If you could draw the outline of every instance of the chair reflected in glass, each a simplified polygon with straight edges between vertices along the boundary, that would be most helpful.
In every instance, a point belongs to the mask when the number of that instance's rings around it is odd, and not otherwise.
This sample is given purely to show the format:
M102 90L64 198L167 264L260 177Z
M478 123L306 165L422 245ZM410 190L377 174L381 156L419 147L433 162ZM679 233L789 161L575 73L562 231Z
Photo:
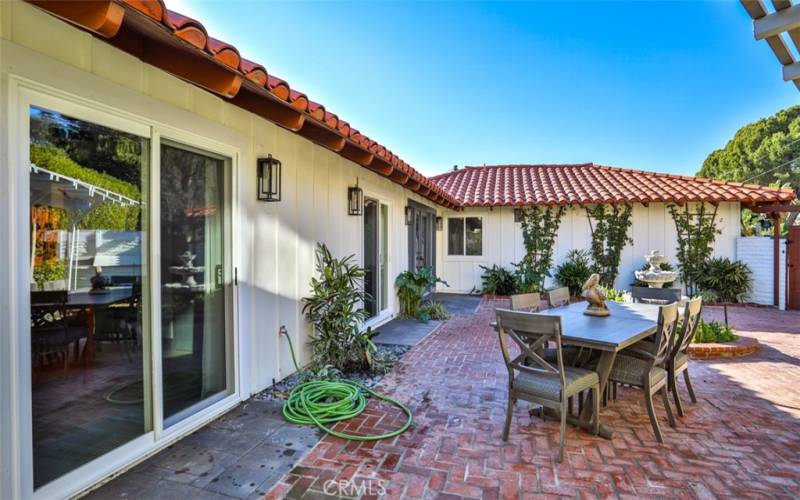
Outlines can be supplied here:
M80 320L76 321L75 315L71 316L67 307L68 295L66 291L36 291L31 293L31 343L32 365L35 372L41 372L49 369L57 363L61 364L63 372L61 377L66 378L69 367L70 349L74 344L74 357L77 362L81 353L81 340L87 338L88 332L86 326L80 327Z

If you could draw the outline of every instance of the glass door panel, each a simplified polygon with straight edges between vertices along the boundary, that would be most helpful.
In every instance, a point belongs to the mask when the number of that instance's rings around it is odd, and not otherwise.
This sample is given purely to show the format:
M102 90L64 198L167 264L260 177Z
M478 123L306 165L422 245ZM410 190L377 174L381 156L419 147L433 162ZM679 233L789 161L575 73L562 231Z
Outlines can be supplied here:
M161 318L163 413L166 427L212 404L231 392L230 349L225 279L228 275L225 251L225 232L227 228L226 198L229 170L224 159L176 145L162 144L160 177L161 195L160 237L161 257Z
M380 247L380 311L388 309L388 252L389 246L388 241L389 215L388 217L389 207L385 204L381 204L380 229L381 236Z
M364 202L363 220L364 226L363 259L363 266L365 270L364 285L364 289L367 295L365 302L365 309L369 312L369 317L375 317L378 313L379 295L378 291L379 273L378 265L379 259L379 217L378 213L379 207L379 203L375 200L366 198Z
M148 228L147 200L149 144L148 139L36 107L30 108L30 273L31 301L30 313L33 467L35 489L119 447L152 429L148 321L147 271Z

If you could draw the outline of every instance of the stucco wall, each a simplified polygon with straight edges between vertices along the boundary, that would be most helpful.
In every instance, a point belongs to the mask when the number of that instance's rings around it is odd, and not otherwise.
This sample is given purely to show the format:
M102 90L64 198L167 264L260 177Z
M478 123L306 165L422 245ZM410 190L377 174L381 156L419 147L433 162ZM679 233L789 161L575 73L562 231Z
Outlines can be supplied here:
M520 224L513 221L513 208L503 207L492 209L467 209L463 213L445 212L444 230L437 233L437 247L440 276L451 286L440 289L464 293L469 292L474 287L480 288L482 271L479 266L501 265L509 269L513 269L512 263L519 262L525 253ZM673 265L677 264L675 253L677 237L673 220L664 203L653 203L648 206L635 203L632 216L632 223L629 234L634 242L624 247L616 288L628 289L633 280L633 272L645 264L644 255L655 249L662 251ZM452 256L447 255L446 240L447 217L478 216L483 219L483 255L474 257ZM585 210L577 207L569 207L564 215L558 233L553 261L555 267L564 261L567 253L572 249L588 249L591 241L591 233ZM721 203L717 216L718 227L722 232L717 237L714 250L715 255L733 258L736 254L736 239L740 233L739 203ZM553 285L553 279L547 279L547 286Z
M407 238L402 212L409 198L430 206L430 202L334 153L124 53L24 2L0 2L0 38L2 42L2 82L5 93L11 75L22 77L154 123L162 124L235 147L238 158L235 176L240 194L235 201L236 251L235 259L239 277L238 300L239 339L244 347L242 385L247 394L255 392L294 371L286 342L278 337L279 326L286 325L302 362L310 359L306 344L309 328L302 316L300 299L306 294L314 266L314 245L323 241L339 256L354 254L361 262L363 218L347 216L347 187L359 182L366 195L378 198L390 206L389 280L407 268ZM269 154L283 161L282 201L275 204L255 201L256 159ZM390 310L397 309L396 297L390 285ZM25 165L3 162L3 168L26 169ZM3 113L8 113L7 100L3 98Z
M753 289L748 298L749 301L759 304L774 305L774 240L769 237L741 237L736 240L736 258L747 264L753 273ZM780 309L785 309L786 303L786 240L782 239L780 243L780 276L779 281Z

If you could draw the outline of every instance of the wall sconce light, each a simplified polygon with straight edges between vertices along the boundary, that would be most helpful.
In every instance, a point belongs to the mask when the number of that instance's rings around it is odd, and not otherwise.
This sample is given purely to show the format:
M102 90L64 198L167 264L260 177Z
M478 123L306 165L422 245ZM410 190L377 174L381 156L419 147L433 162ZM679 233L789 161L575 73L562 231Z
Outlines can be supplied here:
M522 222L522 216L523 212L521 208L514 208L513 210L514 218L514 222L517 223Z
M412 225L414 221L414 211L412 207L408 206L406 206L404 211L405 217L405 225Z
M257 187L257 197L259 201L276 202L281 200L281 162L273 157L269 154L267 158L259 158L257 161L258 182Z
M438 231L442 231L443 229L443 218L441 217L436 217L436 230Z
M348 187L348 215L355 216L361 216L363 213L363 191L358 185L358 179L355 187Z

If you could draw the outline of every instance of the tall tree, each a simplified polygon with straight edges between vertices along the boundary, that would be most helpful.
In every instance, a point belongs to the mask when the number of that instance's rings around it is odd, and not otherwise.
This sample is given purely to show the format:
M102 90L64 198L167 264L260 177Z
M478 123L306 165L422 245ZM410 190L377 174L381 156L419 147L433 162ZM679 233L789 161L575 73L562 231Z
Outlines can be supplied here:
M778 185L791 188L800 194L800 106L794 106L781 111L770 117L759 120L740 128L724 148L714 151L707 157L698 173L702 177L708 177L740 182L747 182L765 185Z

